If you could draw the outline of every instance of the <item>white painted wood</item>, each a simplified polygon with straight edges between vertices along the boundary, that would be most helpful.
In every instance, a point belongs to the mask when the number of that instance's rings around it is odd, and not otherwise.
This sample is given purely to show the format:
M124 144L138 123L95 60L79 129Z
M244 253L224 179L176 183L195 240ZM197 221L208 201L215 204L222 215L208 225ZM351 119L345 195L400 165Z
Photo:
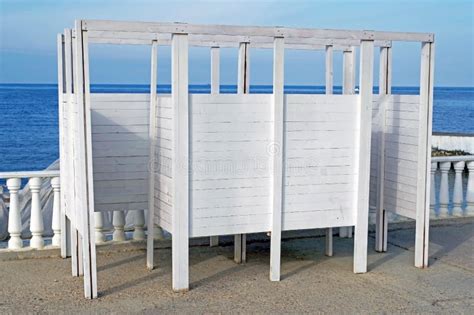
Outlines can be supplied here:
M243 26L213 25L204 25L177 23L144 22L91 20L85 20L83 29L90 31L101 31L105 32L122 31L158 33L204 34L209 35L229 35L252 36L265 36L293 38L343 39L366 40L410 41L421 41L432 42L434 38L433 34L425 33L392 32L343 30L313 29L303 28L267 27Z
M174 133L174 140L173 144L174 158L172 162L172 168L174 184L173 199L174 205L172 219L172 286L174 291L181 291L189 289L189 201L190 197L189 186L189 124L188 91L188 42L187 35L179 34L173 34L172 41L172 93Z
M238 67L237 94L248 94L250 86L250 69L249 46L249 42L242 42L239 44L238 61ZM246 235L235 235L234 240L234 262L239 263L246 262Z
M86 191L87 195L88 211L85 216L85 223L83 235L84 252L84 265L89 264L84 269L86 277L90 276L90 285L91 289L90 298L97 298L98 294L97 289L97 278L96 255L94 232L95 227L94 220L94 215L95 211L94 204L93 160L92 153L93 148L92 143L92 128L91 111L90 88L89 69L88 36L87 32L83 34L83 52L84 94L85 126L86 168ZM89 272L87 273L88 268Z
M373 62L374 48L373 41L362 41L360 55L360 77L359 82L360 90L359 94L360 100L360 132L358 142L359 146L357 160L359 174L358 175L357 184L358 190L357 203L356 220L354 236L354 273L363 273L367 271L367 253L368 231L368 217L369 205L368 201L370 172L370 150L372 102L373 74Z
M157 41L153 41L151 52L150 81L150 98L149 121L149 126L148 130L149 138L149 146L148 165L151 166L151 162L154 161L156 154L156 117L157 95L157 52L158 50ZM148 178L148 218L147 229L148 233L147 238L147 253L146 264L148 269L151 270L154 268L154 248L155 208L155 172L157 172L154 167L150 168Z
M419 159L417 177L417 185L420 190L417 195L416 210L416 224L415 247L415 266L421 268L428 266L429 228L429 193L430 187L428 184L431 160L431 149L432 118L434 63L434 43L423 42L421 46L420 94L419 119L418 155Z
M246 41L239 44L238 65L238 75L237 94L245 94L249 93L250 79L250 72L249 45Z
M211 58L211 94L219 94L220 90L220 48L218 47L212 47L210 48Z
M10 197L9 211L8 222L8 231L10 238L8 242L8 248L12 250L19 249L23 247L23 243L21 237L22 226L21 221L21 215L19 205L19 199L18 192L21 186L21 179L17 178L11 178L6 180L6 184L9 191Z
M376 194L376 202L375 206L376 210L376 241L375 250L379 252L385 252L387 249L388 225L388 216L384 206L384 191L385 159L385 151L386 119L386 110L385 106L387 103L380 100L385 95L391 94L391 48L380 48L379 82L378 115L376 122L374 124L373 138L372 142L375 142L378 148L379 149L372 154L372 162L376 167L377 171L376 178L376 189L374 193Z
M325 94L328 95L333 94L333 80L334 82L333 75L333 45L327 45L325 52ZM326 247L325 252L327 256L333 256L333 232L331 227L326 230Z
M51 184L53 191L53 204L52 227L53 232L52 245L60 247L61 241L62 236L61 231L61 201L60 192L61 188L60 183L60 177L55 177L51 179Z
M436 217L437 215L435 210L436 198L436 192L435 177L438 166L438 162L431 162L430 175L430 219Z
M66 46L65 39L63 34L58 34L57 41L58 69L58 95L59 137L59 153L60 171L62 174L59 179L59 187L65 187L67 182L66 179L66 170L68 167L65 161L67 157L65 150L66 150L67 136L64 125L65 119L64 107L67 106L63 97L65 94L65 87L66 83L65 74L65 62ZM67 246L65 234L66 228L66 191L63 189L58 197L60 202L58 212L54 221L52 222L57 222L55 236L58 235L54 242L56 246L60 246L61 253L61 257L65 258L67 255ZM61 230L64 233L61 235Z
M210 48L211 58L211 94L219 94L220 92L220 48L218 47L212 47ZM214 247L219 245L219 236L211 236L210 239L210 247Z
M285 158L284 154L285 150L285 141L284 137L285 133L284 127L285 123L284 84L284 38L276 37L274 41L273 72L273 138L273 149L269 152L272 156L272 166L273 172L272 176L273 182L272 215L270 257L270 281L280 281L281 239L283 203L284 189L284 164Z
M334 52L333 47L332 45L328 45L327 47L326 45L325 56L325 93L328 94L333 94L333 50Z

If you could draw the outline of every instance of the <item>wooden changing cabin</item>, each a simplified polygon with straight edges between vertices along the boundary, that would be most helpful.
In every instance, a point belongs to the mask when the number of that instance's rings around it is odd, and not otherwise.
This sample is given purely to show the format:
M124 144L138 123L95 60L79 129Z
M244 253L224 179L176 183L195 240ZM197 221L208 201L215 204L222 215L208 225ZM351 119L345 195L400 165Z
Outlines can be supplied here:
M63 228L68 230L70 241L63 240L62 254L72 256L73 275L84 275L85 297L97 298L96 258L94 236L94 213L100 211L148 209L147 267L153 268L153 231L155 224L172 234L172 288L177 291L189 289L188 238L236 235L236 260L245 260L245 233L271 232L270 280L280 280L281 231L321 228L328 229L327 254L331 255L332 227L354 227L354 273L364 273L367 269L369 190L378 213L377 250L386 250L386 210L417 219L415 264L420 267L427 265L429 172L433 70L433 34L286 28L81 20L58 37L61 173ZM147 94L103 94L90 92L88 46L94 43L150 45L151 49L151 92ZM326 50L326 95L284 94L284 53L288 49ZM422 41L420 95L391 95L391 41ZM188 50L190 46L210 46L211 64L211 94L189 94L188 89ZM249 94L249 53L252 48L273 49L273 94ZM219 94L219 47L235 47L239 49L238 94ZM172 94L157 94L157 49L159 45L171 46ZM343 95L333 95L333 50L342 50L344 62ZM374 46L380 47L380 95L373 95ZM359 92L355 93L355 50L360 49ZM127 179L116 180L116 174L127 174Z

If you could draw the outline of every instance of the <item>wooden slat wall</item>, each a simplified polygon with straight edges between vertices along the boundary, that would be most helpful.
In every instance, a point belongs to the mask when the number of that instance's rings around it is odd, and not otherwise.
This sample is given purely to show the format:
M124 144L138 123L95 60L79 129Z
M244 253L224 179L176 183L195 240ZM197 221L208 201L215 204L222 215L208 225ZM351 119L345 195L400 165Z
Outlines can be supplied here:
M272 138L272 127L271 95L240 94L238 95L190 95L190 105L191 125L190 129L191 155L193 170L191 177L191 191L190 236L201 236L270 231L272 185L269 166L271 156L268 151Z
M91 94L92 145L94 180L95 211L135 210L148 209L148 192L147 188L149 143L148 137L149 113L149 94Z
M423 187L417 187L417 172L419 160L418 153L418 134L420 97L417 95L390 95L382 98L383 105L386 109L385 130L385 152L384 205L386 210L392 212L414 219L416 218L416 204L418 189L423 189Z
M355 225L355 219L357 195L355 184L358 172L355 164L357 151L356 144L356 137L358 133L358 117L357 113L358 95L286 95L286 104L285 139L286 145L285 159L286 165L285 190L283 214L283 230L288 230L344 226Z
M160 96L157 97L156 122L156 140L155 163L154 167L155 173L155 190L154 194L155 202L155 222L164 229L172 233L173 191L172 169L173 147L173 112L171 98L170 96Z

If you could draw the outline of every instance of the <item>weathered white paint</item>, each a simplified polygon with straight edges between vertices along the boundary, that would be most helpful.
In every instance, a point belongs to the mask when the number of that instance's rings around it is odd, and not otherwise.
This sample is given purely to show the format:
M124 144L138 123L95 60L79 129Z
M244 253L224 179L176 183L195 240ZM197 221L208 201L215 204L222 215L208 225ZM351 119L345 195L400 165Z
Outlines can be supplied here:
M432 147L437 148L441 150L461 150L470 154L474 154L474 134L465 134L433 133L432 138Z
M181 291L189 289L189 226L190 205L189 201L190 197L189 184L190 180L189 171L189 120L188 87L188 42L187 35L179 34L173 34L172 41L172 92L173 118L173 151L174 157L172 163L172 171L174 184L173 197L172 230L172 286L174 291Z

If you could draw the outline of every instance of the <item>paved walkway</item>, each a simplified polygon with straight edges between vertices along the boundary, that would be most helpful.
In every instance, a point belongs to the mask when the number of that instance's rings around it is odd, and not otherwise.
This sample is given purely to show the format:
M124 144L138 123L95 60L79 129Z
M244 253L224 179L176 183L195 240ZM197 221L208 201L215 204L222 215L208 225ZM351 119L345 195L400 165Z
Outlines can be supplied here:
M204 246L190 248L190 270L191 290L187 293L172 293L171 288L171 253L169 249L156 250L158 268L151 272L145 269L145 251L114 252L98 254L98 271L100 298L92 301L83 299L82 278L70 278L70 261L57 258L32 259L0 262L0 313L50 312L117 313L143 312L152 313L300 313L304 312L341 313L474 313L474 221L465 221L449 226L432 227L430 268L422 270L413 267L414 229L389 232L390 243L387 253L381 254L373 251L374 235L370 235L369 272L361 275L352 274L352 240L335 238L335 256L331 258L323 256L324 238L304 238L287 240L282 243L282 281L274 284L268 280L269 268L269 242L255 242L248 245L248 264L236 265L232 260L233 246L211 248Z

